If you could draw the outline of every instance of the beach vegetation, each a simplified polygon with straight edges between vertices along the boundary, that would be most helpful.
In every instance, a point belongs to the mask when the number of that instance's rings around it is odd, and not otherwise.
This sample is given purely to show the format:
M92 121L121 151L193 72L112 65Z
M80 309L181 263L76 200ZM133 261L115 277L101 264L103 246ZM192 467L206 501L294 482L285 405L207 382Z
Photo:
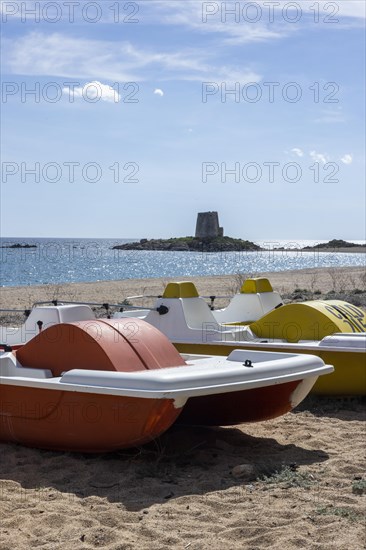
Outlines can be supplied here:
M352 492L359 495L366 494L366 479L357 479L356 481L355 479L352 485Z
M261 482L267 484L274 484L282 486L284 488L297 487L301 487L307 489L316 481L313 475L307 472L299 472L296 465L285 465L280 469L275 471L270 475L265 475L257 480Z
M252 278L257 276L256 274L247 272L248 273L242 272L235 272L231 277L231 281L229 285L228 284L228 288L227 292L231 295L239 293L242 287L244 282L249 278Z
M351 508L345 507L339 507L331 505L327 505L325 506L320 506L316 509L316 513L320 515L331 515L340 517L348 520L352 522L359 521L363 521L363 515L357 512Z
M321 249L328 249L347 248L351 248L356 247L361 248L365 246L365 244L361 244L349 242L342 239L333 239L329 241L330 242L315 244L317 245L306 246L302 249L304 250Z

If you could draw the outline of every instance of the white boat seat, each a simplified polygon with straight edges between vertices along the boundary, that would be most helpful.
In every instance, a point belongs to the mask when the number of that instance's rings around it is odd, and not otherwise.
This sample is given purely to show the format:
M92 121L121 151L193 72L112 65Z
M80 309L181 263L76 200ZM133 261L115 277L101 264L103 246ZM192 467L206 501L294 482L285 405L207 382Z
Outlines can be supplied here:
M40 379L45 379L52 378L52 372L47 369L25 368L21 365L19 363L12 353L4 353L1 358L0 367L0 376L5 377L27 378Z
M220 323L249 323L257 320L274 309L283 304L282 299L278 292L274 291L268 279L264 278L252 278L246 280L242 286L240 293L233 296L229 304L226 308L213 311L214 318Z
M217 322L213 314L205 300L199 296L194 284L190 282L168 283L162 298L157 299L156 307L163 305L168 308L168 313L161 315L156 311L150 311L144 320L156 327L168 337L171 341L177 341L186 339L196 341L200 341L221 340L227 338L228 340L239 339L239 333L243 339L253 338L251 334L244 336L241 328L225 326Z
M162 297L157 300L154 310L149 311L146 316L141 316L144 320L157 328L162 332L172 341L178 342L191 341L198 342L221 341L252 341L256 338L249 326L231 326L223 324L216 319L206 301L198 295L197 290L193 282L183 282L169 283L166 288ZM115 313L113 318L129 317L130 311ZM166 314L160 314L155 310L161 306L165 306L168 310Z
M12 346L23 344L27 342L37 335L39 331L55 324L64 323L68 323L95 319L95 315L90 306L84 305L62 305L58 306L38 306L33 308L29 316L23 325L19 327L0 326L0 343Z
M218 322L215 318L206 301L202 298L198 297L199 298L182 298L181 301L186 321L188 327L197 329L202 329L203 324L217 325L217 329L219 326Z

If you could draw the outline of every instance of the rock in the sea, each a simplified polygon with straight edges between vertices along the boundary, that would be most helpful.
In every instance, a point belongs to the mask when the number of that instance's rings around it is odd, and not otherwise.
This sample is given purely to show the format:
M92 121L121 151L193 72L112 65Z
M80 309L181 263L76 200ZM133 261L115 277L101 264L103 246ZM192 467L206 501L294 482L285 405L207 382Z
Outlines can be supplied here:
M187 243L184 243L174 246L175 245L171 246L170 250L175 251L188 251L190 250L188 245Z
M261 250L261 246L246 240L239 239L228 237L217 237L202 239L195 237L179 237L181 238L159 239L142 239L138 242L112 246L113 249L126 250L156 250L179 251L212 252L252 251Z

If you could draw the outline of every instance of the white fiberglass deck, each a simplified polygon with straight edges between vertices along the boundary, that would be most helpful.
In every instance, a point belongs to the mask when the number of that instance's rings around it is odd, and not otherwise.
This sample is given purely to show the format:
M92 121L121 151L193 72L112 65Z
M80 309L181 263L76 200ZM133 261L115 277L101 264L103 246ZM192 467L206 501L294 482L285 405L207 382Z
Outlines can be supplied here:
M0 384L64 391L150 398L160 398L171 399L230 392L280 384L296 380L313 379L314 383L319 375L327 374L333 372L333 367L325 364L319 357L308 355L297 355L281 353L235 350L227 357L196 357L188 360L187 366L134 372L113 372L73 369L66 372L60 377L52 377L50 371L39 369L28 369L21 367L12 353L3 353L0 358Z

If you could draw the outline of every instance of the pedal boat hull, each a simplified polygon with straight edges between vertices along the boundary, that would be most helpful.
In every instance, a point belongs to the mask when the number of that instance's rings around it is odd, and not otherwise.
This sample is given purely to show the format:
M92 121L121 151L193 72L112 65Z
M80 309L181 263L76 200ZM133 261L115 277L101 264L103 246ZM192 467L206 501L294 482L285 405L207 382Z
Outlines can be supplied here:
M43 331L15 352L7 351L0 354L0 441L54 450L89 452L103 452L138 446L156 438L178 420L185 424L208 425L228 425L266 420L286 413L303 400L319 376L332 372L333 368L317 357L278 353L252 352L236 349L227 357L199 356L182 357L165 336L149 324L137 319L124 319L116 321L98 320L56 324Z

